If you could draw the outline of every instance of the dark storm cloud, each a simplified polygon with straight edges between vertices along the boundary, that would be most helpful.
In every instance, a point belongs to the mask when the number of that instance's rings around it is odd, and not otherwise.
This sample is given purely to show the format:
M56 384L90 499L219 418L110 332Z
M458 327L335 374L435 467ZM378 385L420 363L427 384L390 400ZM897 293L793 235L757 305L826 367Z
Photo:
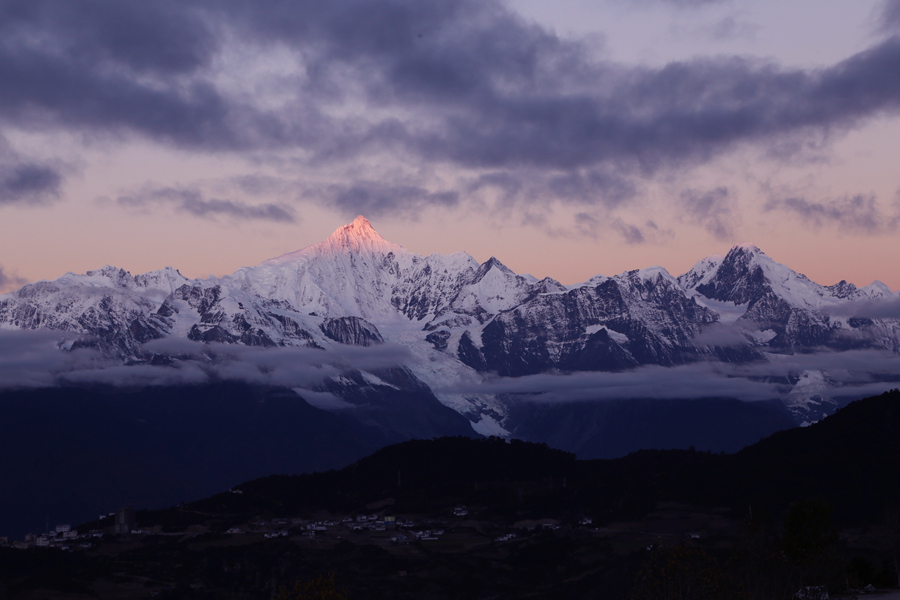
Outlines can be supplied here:
M733 58L695 59L656 68L618 66L594 60L588 47L518 18L498 0L346 0L339 2L196 0L148 2L37 0L26 2L0 1L0 123L39 130L62 128L97 134L133 134L175 146L213 151L296 150L315 165L386 153L402 160L463 167L521 182L502 189L511 201L546 190L562 201L616 203L634 195L629 180L668 168L697 165L740 144L777 142L851 128L864 119L900 108L900 38L892 37L834 66L817 70L783 69L771 63ZM299 66L278 84L280 102L220 83L221 69L229 70L228 53L262 57L275 48L286 49ZM399 196L395 204L376 187L361 191L352 187L337 202L380 209L430 203L455 204L454 192ZM681 7L699 6L715 0L666 0ZM251 80L252 76L228 71L227 76ZM601 173L607 180L593 180L584 173ZM37 171L21 181L40 181ZM535 173L543 183L534 189Z
M590 169L573 169L569 171L549 170L545 172L532 169L511 169L499 171L489 171L464 184L464 190L469 196L485 191L497 192L503 203L509 205L519 201L542 202L549 198L560 198L570 202L611 207L616 207L635 197L639 193L631 178L607 168L592 168Z
M63 176L57 166L38 162L24 158L14 151L4 137L0 136L0 205L42 205L56 199L59 195L59 190L63 180Z
M7 204L44 204L58 197L62 178L59 172L54 168L44 165L32 163L20 163L11 165L0 164L0 205Z
M566 173L558 173L548 176L545 185L548 192L557 197L577 201L592 200L596 203L601 203L608 206L614 206L623 203L637 195L637 190L633 182L617 173L595 168L596 169L583 169Z
M729 241L733 236L733 225L735 218L732 208L733 200L732 195L728 188L722 186L709 190L699 190L691 189L683 191L680 196L680 206L683 211L682 215L683 221L701 225L718 240Z
M331 185L324 193L325 203L338 209L347 214L364 214L374 216L390 213L395 210L410 210L422 205L434 205L448 207L457 205L459 201L459 193L450 191L440 192L432 192L417 186L410 186L383 184L376 181L360 181L350 185Z
M185 4L169 1L132 3L92 0L75 4L61 0L42 0L24 3L11 0L0 4L0 119L15 125L35 128L72 127L91 132L130 130L148 137L183 145L213 148L238 144L238 137L227 116L229 109L225 100L203 74L218 44L205 20Z
M882 31L895 33L900 31L900 0L885 0L881 12L879 22L879 26Z
M242 202L212 198L208 199L199 190L166 187L164 188L147 188L135 194L120 196L115 200L120 206L138 208L161 204L170 204L177 210L203 218L212 218L223 216L241 220L265 220L279 222L296 222L293 208L282 204L267 204L253 205Z
M47 54L65 51L67 59L76 64L114 63L124 65L136 72L170 76L190 72L209 63L213 55L217 42L207 23L187 4L173 0L158 0L148 3L127 3L99 0L82 0L76 6L65 0L41 0L27 3L11 1L0 2L0 22L7 44L22 48L42 48Z
M816 227L832 225L846 231L874 234L895 232L900 224L900 214L887 214L881 210L875 197L870 195L856 195L828 202L813 202L801 197L768 200L764 208L768 211L779 210L795 214L807 224Z

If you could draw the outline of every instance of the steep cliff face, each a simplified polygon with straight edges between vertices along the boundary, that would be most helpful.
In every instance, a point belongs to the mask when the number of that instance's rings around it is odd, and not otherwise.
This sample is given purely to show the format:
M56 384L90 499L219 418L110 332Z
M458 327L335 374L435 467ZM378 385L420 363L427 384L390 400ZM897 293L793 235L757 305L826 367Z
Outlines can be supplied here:
M661 268L642 271L632 271L616 277L596 280L591 284L567 291L536 294L512 309L499 313L481 329L479 351L486 369L510 376L532 374L554 369L570 371L599 370L617 370L644 364L674 365L695 359L706 351L691 342L702 325L717 321L715 314L688 298L672 277ZM472 351L467 348L463 360L473 360Z
M376 327L364 319L357 317L350 316L326 320L321 326L323 333L330 339L342 344L360 346L368 346L385 343L383 338Z

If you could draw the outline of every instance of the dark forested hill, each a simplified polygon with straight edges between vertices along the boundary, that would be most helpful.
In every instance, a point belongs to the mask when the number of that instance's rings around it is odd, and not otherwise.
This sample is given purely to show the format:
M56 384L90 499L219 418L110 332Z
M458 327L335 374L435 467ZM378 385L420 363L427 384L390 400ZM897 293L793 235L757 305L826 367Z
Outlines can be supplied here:
M82 521L130 503L140 507L160 507L207 496L246 480L274 473L302 473L341 467L386 445L419 436L463 435L472 433L467 420L431 398L397 391L357 410L331 412L315 408L290 389L230 382L206 385L131 389L91 386L0 392L0 480L6 492L0 495L0 534L19 538L27 532L42 532L47 524Z
M835 506L837 517L848 522L880 520L886 508L899 504L900 484L894 475L900 471L900 392L894 391L853 403L815 425L779 432L733 455L692 450L644 450L613 460L576 460L574 455L537 444L513 440L453 438L409 441L385 448L337 472L296 476L274 476L241 484L243 495L223 494L202 502L206 508L247 514L256 510L301 510L327 506L351 511L389 496L406 511L445 508L457 503L492 503L515 510L526 504L538 511L637 514L661 501L681 501L713 506L729 506L745 511L753 505L777 514L793 502L813 498L826 498Z
M108 535L77 550L0 548L0 593L16 599L49 598L220 598L267 600L277 595L278 586L300 580L323 589L345 588L347 598L609 598L628 599L659 598L660 587L674 582L700 586L710 598L788 600L804 585L825 585L834 592L897 582L890 552L900 549L900 528L890 529L888 516L899 514L897 473L900 466L900 392L895 391L853 403L815 426L779 432L735 454L682 450L644 450L613 460L577 460L573 454L531 442L457 436L388 445L342 469L304 475L271 475L238 484L229 491L167 509L137 511L135 525L144 532L125 536L111 536L110 519L78 525L79 531L104 530ZM206 443L215 437L174 405L166 415L186 425L169 443ZM71 447L95 451L101 473L135 466L88 443ZM65 462L79 457L57 456L59 466L48 472L76 489L79 482L64 478ZM117 421L101 403L96 411L97 427L115 427ZM140 445L140 426L120 430L123 438ZM252 423L248 412L236 411L234 420ZM309 423L327 437L327 422ZM226 455L240 465L241 447ZM396 518L397 530L385 531L389 516ZM67 428L55 425L48 433L63 436ZM148 459L139 470L157 465Z

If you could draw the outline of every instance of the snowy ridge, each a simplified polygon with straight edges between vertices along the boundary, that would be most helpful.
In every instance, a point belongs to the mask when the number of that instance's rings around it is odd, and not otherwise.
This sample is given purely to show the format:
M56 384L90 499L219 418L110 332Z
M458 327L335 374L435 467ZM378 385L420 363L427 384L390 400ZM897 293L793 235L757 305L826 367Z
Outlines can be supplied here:
M715 254L702 259L697 263L686 273L678 277L678 281L683 288L687 290L692 290L700 285L708 283L724 260L724 255L720 254Z
M734 247L723 257L716 255L700 261L687 273L679 277L679 282L697 302L718 313L720 322L731 323L746 333L747 339L775 351L790 351L806 348L826 347L837 350L856 348L880 348L894 351L898 349L896 319L876 319L854 316L854 307L863 303L885 301L895 297L888 287L877 281L861 289L845 281L829 286L823 286L773 260L755 245L741 244Z

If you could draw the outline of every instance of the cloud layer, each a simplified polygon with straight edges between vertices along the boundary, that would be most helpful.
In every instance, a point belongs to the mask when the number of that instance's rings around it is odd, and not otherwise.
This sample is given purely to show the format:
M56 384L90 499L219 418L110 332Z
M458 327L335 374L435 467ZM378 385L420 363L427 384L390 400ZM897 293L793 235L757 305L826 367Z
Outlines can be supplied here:
M314 388L330 378L355 369L374 370L393 367L407 359L409 355L405 348L386 344L376 348L344 347L327 351L303 348L261 348L235 345L207 344L183 340L158 340L145 345L146 352L176 358L171 364L159 365L149 364L125 365L90 348L64 349L78 347L72 334L45 330L0 330L0 387L47 387L59 385L96 383L119 386L199 384L223 380L237 380L260 384L307 388Z
M145 344L146 351L175 359L167 364L124 365L88 348L65 351L76 340L70 334L43 330L35 331L0 331L0 387L9 388L96 384L130 387L196 384L230 380L300 389L313 405L328 410L343 410L348 404L319 388L327 380L355 370L369 371L394 367L410 360L408 349L390 344L367 348L350 346L327 350L300 348L262 348L237 345L205 344L183 340L159 340ZM622 372L547 373L513 378L492 377L480 383L461 383L433 390L438 393L473 395L499 395L522 401L542 403L586 402L629 399L672 399L731 398L746 401L763 401L789 397L793 382L803 373L825 371L832 387L827 395L852 399L883 392L900 381L900 365L894 352L862 350L794 355L771 355L770 360L738 365L711 361L673 367L645 366Z
M774 199L766 202L765 211L777 210L792 213L801 218L806 225L818 228L827 225L833 225L842 230L872 234L888 233L895 232L900 224L900 212L895 210L893 214L883 212L874 196L868 195L856 195L832 201L822 202L811 201L802 197L790 197L782 199Z
M295 213L292 207L284 204L265 203L256 205L228 199L208 198L200 190L168 187L147 187L133 194L120 196L115 200L118 205L130 208L144 208L163 204L172 206L179 211L203 218L213 218L221 216L244 220L265 220L279 222L295 222Z
M895 33L900 32L900 0L885 0L880 17L880 27L884 32Z
M146 4L91 0L74 5L64 0L0 1L0 125L31 131L63 130L104 137L136 136L170 146L208 152L291 152L310 164L328 165L383 155L436 170L450 167L501 184L507 197L526 199L548 192L559 201L610 205L633 196L633 180L670 168L695 166L740 145L771 143L846 130L865 120L900 108L900 38L888 37L844 61L819 70L789 69L765 61L722 57L675 62L660 68L628 67L596 60L588 46L521 19L498 0L348 0L341 2L299 2L248 3L229 0L162 0ZM391 189L389 181L364 179L324 198L346 212L456 204L466 176L447 188L414 186ZM61 185L60 172L40 163L0 161L0 204L54 196ZM262 214L249 207L208 201L181 206L202 216L227 213L240 217L284 220L285 214L269 206ZM686 201L708 205L711 214L701 222L718 238L728 234L728 219L702 195ZM896 21L897 2L888 2L882 18L886 28ZM667 0L681 7L700 6L715 0Z
M58 166L45 162L30 160L18 154L4 137L0 134L0 207L7 205L36 205L45 204L58 198L63 176Z
M785 356L775 355L768 361L741 365L713 362L705 362L673 367L645 366L623 372L588 372L565 374L542 374L513 378L495 378L480 384L453 387L443 391L467 394L477 393L511 395L522 400L543 403L598 401L617 399L670 399L733 398L746 401L759 401L785 398L791 391L790 380L807 371L826 371L836 387L829 393L843 397L861 397L882 392L892 387L900 376L900 363L892 352L866 350L842 352L824 352L805 355Z

